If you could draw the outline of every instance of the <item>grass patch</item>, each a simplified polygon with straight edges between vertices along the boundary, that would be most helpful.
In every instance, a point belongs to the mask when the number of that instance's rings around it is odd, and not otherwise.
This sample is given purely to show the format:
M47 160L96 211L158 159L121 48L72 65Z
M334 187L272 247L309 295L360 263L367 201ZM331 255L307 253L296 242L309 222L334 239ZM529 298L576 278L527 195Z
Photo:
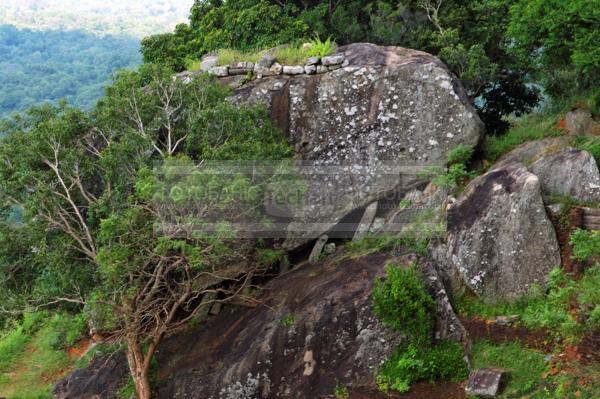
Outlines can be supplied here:
M318 36L306 42L300 41L285 45L275 47L272 52L277 62L283 65L304 65L308 57L323 57L331 54L335 51L336 45L330 38L322 41ZM217 49L218 65L232 65L242 61L256 62L265 51L270 51L270 49L263 49L243 51L229 48ZM201 64L201 60L188 59L185 65L187 70L194 71L200 70ZM307 42L310 46L303 46Z
M595 159L597 164L600 164L600 137L577 137L575 147L579 150L584 150L590 153Z
M475 342L472 348L473 358L472 360L474 369L485 368L501 368L510 372L507 384L502 394L498 398L522 398L526 397L533 398L541 396L531 396L534 392L544 391L539 385L542 380L542 374L548 371L548 363L544 359L544 354L523 347L518 343L508 343L497 345L486 342Z
M508 152L523 143L548 137L559 136L564 134L562 131L555 128L557 119L555 115L532 114L521 118L515 122L506 134L499 136L486 136L483 146L483 152L484 156L488 161L493 162L497 160L500 156Z
M408 248L421 255L427 255L428 238L420 238L411 234L401 234L397 235L391 234L381 234L377 235L371 234L365 237L361 240L347 243L345 247L347 252L353 257L360 257L379 252L388 252L404 248Z
M76 343L83 333L85 324L82 316L75 316L64 314L57 314L50 316L45 312L41 312L27 315L19 327L0 341L0 346L12 348L10 351L1 353L11 353L10 357L4 357L9 366L0 369L4 373L0 379L0 396L11 399L22 398L52 398L51 392L52 384L59 378L72 369L75 360L69 359L66 349Z
M256 62L260 56L260 51L241 51L233 49L220 49L217 51L218 61L218 65L230 65L238 63L243 61Z
M584 334L600 327L600 270L600 263L588 269L580 279L576 280L566 274L560 269L556 269L551 272L548 285L548 292L544 293L539 287L534 287L530 293L511 302L488 304L472 296L465 296L455 301L455 307L460 314L482 316L486 318L492 318L502 315L519 315L521 324L530 329L546 328L549 332L549 337L559 341L577 342Z

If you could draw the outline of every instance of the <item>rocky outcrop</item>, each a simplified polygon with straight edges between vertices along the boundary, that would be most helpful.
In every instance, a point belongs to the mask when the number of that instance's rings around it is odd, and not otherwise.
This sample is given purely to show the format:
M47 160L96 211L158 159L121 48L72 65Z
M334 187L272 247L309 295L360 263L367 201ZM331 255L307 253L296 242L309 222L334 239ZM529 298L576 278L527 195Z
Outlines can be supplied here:
M560 136L558 137L551 137L543 139L531 141L522 144L501 157L497 161L490 169L496 169L514 162L520 163L524 165L530 165L545 155L562 150L574 144L574 140L572 137L564 136Z
M115 354L96 357L87 367L76 370L67 377L56 384L53 393L54 399L115 399L120 388L126 384L129 377L129 370L127 364L126 358L123 352L116 352Z
M484 300L492 302L497 300L514 298L526 292L534 284L544 284L550 271L560 265L560 255L556 235L544 209L539 179L522 165L514 163L491 171L471 182L448 214L448 232L446 252L446 259L451 269L447 274L453 281L455 291L462 283ZM458 276L463 281L455 281Z
M570 135L581 136L588 135L593 136L599 134L600 130L597 123L594 120L590 111L581 108L577 108L567 113L565 117L565 128Z
M544 195L549 196L553 194L572 197L584 201L600 201L600 173L594 157L586 151L582 151L571 148L565 148L565 149L543 156L529 167L529 170L539 178Z
M355 260L343 258L313 265L306 264L273 280L265 286L256 309L230 308L211 320L203 328L180 333L165 340L157 352L158 371L157 398L174 399L250 399L283 398L313 399L332 394L337 384L349 387L372 386L378 368L394 351L403 338L399 333L381 324L372 313L372 290L375 277L385 277L385 266L391 263L403 268L414 262L420 266L425 280L437 302L436 333L437 338L467 342L466 333L453 311L433 263L410 254L401 256L374 254ZM59 383L55 390L56 397L66 399L113 398L126 369L124 356L120 355L118 368L103 369L101 360L94 361L89 367L78 371ZM97 384L94 378L111 374L112 380L99 379ZM98 390L101 383L106 384L103 391Z
M406 189L426 180L419 172L421 166L444 162L447 152L460 144L476 145L483 130L483 126L456 79L441 62L429 54L397 47L381 47L369 44L352 44L338 49L338 55L343 56L345 66L323 74L290 76L280 75L252 80L236 90L230 100L234 104L266 104L274 120L295 147L298 155L318 170L304 173L308 185L307 202L304 207L292 211L293 221L288 228L285 249L295 249L326 233L345 216L356 210L361 209L392 191ZM338 171L332 172L334 167L340 167Z

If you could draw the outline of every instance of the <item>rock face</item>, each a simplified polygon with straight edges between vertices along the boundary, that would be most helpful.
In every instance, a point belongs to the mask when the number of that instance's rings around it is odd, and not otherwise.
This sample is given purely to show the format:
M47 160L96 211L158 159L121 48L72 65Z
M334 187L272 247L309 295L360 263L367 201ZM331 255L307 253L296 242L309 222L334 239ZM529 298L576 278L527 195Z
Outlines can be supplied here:
M400 334L381 324L373 314L371 294L375 277L385 277L385 267L389 262L402 267L418 260L425 279L438 302L437 319L437 338L466 341L466 333L452 309L432 263L410 254L399 257L382 254L373 254L357 260L304 265L281 276L268 283L257 307L252 309L237 308L223 311L200 330L184 332L166 339L157 352L159 390L155 397L167 399L253 399L284 398L313 399L332 394L337 384L351 387L372 386L379 365L391 355L403 338ZM55 390L56 397L63 399L113 398L127 371L125 358L120 354L118 369L111 364L107 370L103 370L101 360L95 361L90 367L78 371L59 383ZM113 380L99 379L95 382L94 377L111 375Z
M594 157L586 151L582 151L571 148L567 148L560 151L546 155L538 160L529 167L529 170L539 178L544 195L556 194L573 197L583 201L600 201L600 173Z
M118 391L127 380L129 373L125 356L123 352L118 352L112 355L97 357L85 368L77 370L56 384L53 393L54 398L59 399L114 399Z
M572 137L564 136L559 137L551 137L539 140L529 141L517 147L506 154L499 158L491 169L497 169L510 163L515 162L525 165L530 165L545 155L559 151L575 143Z
M352 44L338 49L338 54L343 55L344 67L323 74L290 76L280 75L255 80L236 90L230 100L234 104L267 104L273 119L286 135L302 159L323 168L338 166L358 165L360 169L346 169L332 177L322 173L315 177L307 175L310 202L305 209L297 211L289 228L285 249L294 249L327 232L340 220L354 210L364 207L392 191L409 187L425 179L413 170L401 177L376 171L378 162L387 162L397 166L415 166L443 162L448 151L460 144L476 145L483 130L483 126L456 79L440 61L427 53L395 47L381 47L369 44ZM338 62L333 56L322 63ZM314 228L307 228L307 224L314 224Z
M448 234L446 251L446 257L452 269L448 274L460 277L465 285L486 301L514 298L526 292L535 283L545 284L549 271L561 264L558 242L552 225L546 215L542 198L539 179L522 165L514 163L491 171L471 182L448 214ZM455 290L458 285L455 280Z
M590 111L582 109L574 109L568 113L565 117L565 125L567 132L571 135L581 136L586 135L594 135L595 130L595 122Z
M203 333L167 343L162 352L178 355L158 363L167 365L160 373L160 398L236 399L281 398L289 397L312 399L334 392L337 381L344 385L373 383L374 372L381 361L387 358L401 339L399 334L382 325L371 312L371 294L374 277L384 275L385 256L376 255L357 262L334 266L315 265L302 267L276 279L267 287L268 297L262 299L267 306L260 306L252 310L242 310L218 320Z

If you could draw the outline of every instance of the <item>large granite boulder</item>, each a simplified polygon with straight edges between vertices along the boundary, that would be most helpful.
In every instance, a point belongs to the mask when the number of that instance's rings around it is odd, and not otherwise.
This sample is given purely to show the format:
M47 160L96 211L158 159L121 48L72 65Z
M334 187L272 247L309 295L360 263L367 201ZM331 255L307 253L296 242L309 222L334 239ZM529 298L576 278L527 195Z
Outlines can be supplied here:
M572 197L584 201L591 201L596 202L600 201L600 173L594 157L588 152L570 148L566 148L544 156L532 164L528 169L539 178L541 185L543 194L547 196L555 194Z
M483 131L483 125L468 100L459 82L439 60L427 53L396 47L382 47L370 44L353 44L337 49L345 61L341 68L322 74L293 76L281 75L256 79L236 90L230 99L233 104L266 104L274 120L294 146L301 159L317 168L303 174L308 184L307 205L291 212L292 223L288 227L285 248L295 249L326 233L345 216L396 190L408 188L428 179L419 173L421 165L441 164L450 150L461 144L476 145Z
M484 300L491 302L504 299L511 299L527 292L533 284L544 284L550 271L561 264L558 242L553 227L546 214L542 198L539 179L520 164L513 163L491 171L471 182L453 207L448 211L448 233L446 247L446 257L450 267L447 276L462 278L461 282L454 281L454 289L463 284Z
M255 308L228 308L201 328L180 333L167 338L157 352L158 376L156 397L168 399L251 399L284 398L313 399L332 394L337 384L349 387L374 386L377 369L394 351L403 338L401 334L383 325L372 312L372 291L375 277L385 277L385 266L391 263L403 268L415 262L421 267L424 279L438 303L436 337L467 342L466 332L453 311L437 273L435 264L411 254L395 256L378 253L354 260L339 259L313 265L306 264L274 279L266 285ZM117 373L112 362L105 371L99 370L100 360L68 377L55 388L56 398L84 399L91 398L114 398L118 382L122 382L125 360L121 355ZM114 380L99 379L97 384L93 379L104 375L114 375ZM98 383L105 384L105 390L100 390Z

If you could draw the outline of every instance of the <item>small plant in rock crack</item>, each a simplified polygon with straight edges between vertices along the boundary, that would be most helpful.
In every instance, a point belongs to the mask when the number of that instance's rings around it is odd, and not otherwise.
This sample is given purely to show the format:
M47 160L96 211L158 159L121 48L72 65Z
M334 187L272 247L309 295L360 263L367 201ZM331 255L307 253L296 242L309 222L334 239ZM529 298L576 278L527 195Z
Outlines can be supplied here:
M289 314L282 319L281 320L281 324L286 327L290 327L294 324L295 320L295 316L293 314Z
M336 381L335 393L335 398L338 399L348 399L349 397L349 391L348 387L341 385L340 385L339 381Z

